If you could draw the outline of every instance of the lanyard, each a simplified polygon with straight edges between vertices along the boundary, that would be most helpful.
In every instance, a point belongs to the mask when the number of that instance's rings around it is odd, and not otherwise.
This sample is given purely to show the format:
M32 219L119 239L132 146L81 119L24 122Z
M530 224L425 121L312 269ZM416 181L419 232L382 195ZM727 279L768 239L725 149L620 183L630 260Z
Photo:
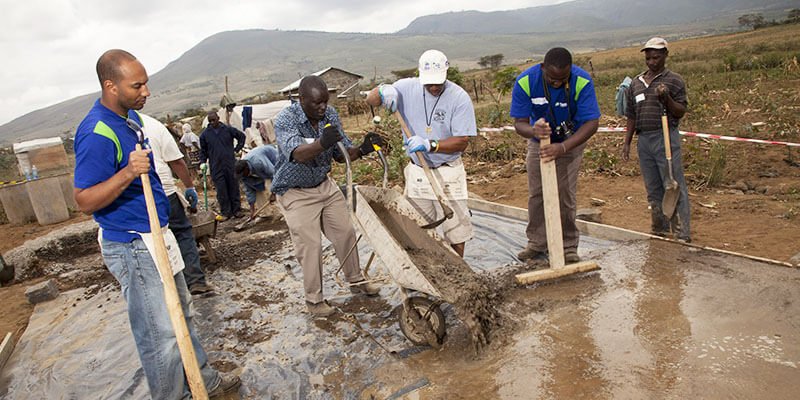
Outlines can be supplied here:
M548 103L548 109L554 125L559 125L555 115L547 83L544 76L544 72L542 69L541 74L541 78L545 97ZM568 108L568 120L572 120L572 112L570 104L570 90L569 79L571 79L571 73L570 77L565 84L565 89L566 101Z
M433 116L435 112L435 108L442 96L446 87L446 82L443 87L432 108L431 112L429 117L427 110L426 97L426 93L427 89L423 86L423 91L422 93L423 97L424 109L424 113L426 121L426 133L431 133L431 125Z

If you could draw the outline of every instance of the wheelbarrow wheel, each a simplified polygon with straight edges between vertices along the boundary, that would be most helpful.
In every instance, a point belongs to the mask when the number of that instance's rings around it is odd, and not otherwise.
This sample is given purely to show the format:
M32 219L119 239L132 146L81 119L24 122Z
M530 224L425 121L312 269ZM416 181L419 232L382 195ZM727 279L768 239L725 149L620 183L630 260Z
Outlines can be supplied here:
M435 348L440 348L446 334L446 327L445 316L438 304L431 300L425 297L416 296L414 297L409 297L406 303L400 307L399 316L399 325L402 332L410 341L416 345L429 345Z

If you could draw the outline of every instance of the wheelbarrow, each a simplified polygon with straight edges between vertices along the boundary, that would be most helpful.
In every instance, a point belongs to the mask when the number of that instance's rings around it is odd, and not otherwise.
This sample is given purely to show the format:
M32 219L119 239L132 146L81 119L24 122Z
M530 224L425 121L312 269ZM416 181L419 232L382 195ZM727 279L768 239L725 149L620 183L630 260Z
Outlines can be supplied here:
M217 226L218 222L215 213L206 209L195 214L189 214L189 219L192 225L192 231L196 241L203 245L210 262L215 263L217 260L215 252L210 243L210 238L216 237Z
M391 279L399 288L403 299L399 314L399 326L404 335L415 345L429 345L437 349L442 345L446 334L446 319L439 305L454 300L451 291L441 289L447 283L431 277L429 273L431 264L445 263L458 269L461 274L474 274L470 268L434 230L422 228L428 223L402 194L394 190L370 186L353 186L350 161L344 146L339 143L340 149L345 158L347 181L345 191L353 223L366 239L385 266ZM382 152L377 151L384 164L384 174L387 169ZM370 267L372 256L364 271ZM424 259L427 265L417 264Z

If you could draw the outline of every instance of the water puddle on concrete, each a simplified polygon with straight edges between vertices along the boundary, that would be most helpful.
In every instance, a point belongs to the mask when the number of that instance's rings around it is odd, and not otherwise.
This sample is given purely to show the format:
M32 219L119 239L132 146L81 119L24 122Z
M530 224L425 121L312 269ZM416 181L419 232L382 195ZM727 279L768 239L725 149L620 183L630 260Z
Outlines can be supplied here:
M410 357L405 366L431 383L418 391L422 398L492 398L505 399L538 398L564 399L575 398L602 399L639 398L752 398L791 399L800 391L800 341L795 333L799 325L800 271L767 265L663 242L654 241L618 245L592 254L603 269L598 273L539 286L511 289L502 308L503 314L519 324L498 336L488 350L476 357L465 353L457 339L439 352L430 351ZM380 379L393 380L397 366L391 364L378 374Z

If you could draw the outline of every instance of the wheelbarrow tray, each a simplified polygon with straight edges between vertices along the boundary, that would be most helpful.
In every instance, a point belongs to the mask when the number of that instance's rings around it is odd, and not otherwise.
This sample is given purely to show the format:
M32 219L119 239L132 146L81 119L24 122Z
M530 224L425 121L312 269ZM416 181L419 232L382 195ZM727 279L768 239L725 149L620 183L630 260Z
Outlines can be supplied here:
M355 192L357 203L355 214L359 228L394 280L398 285L437 297L447 302L453 302L454 296L449 289L448 280L473 277L477 276L471 269L434 230L419 227L427 223L402 194L394 190L368 186L357 186Z
M199 211L198 213L189 215L189 219L192 225L192 231L196 240L200 240L207 237L215 237L218 223L213 212L209 211Z

